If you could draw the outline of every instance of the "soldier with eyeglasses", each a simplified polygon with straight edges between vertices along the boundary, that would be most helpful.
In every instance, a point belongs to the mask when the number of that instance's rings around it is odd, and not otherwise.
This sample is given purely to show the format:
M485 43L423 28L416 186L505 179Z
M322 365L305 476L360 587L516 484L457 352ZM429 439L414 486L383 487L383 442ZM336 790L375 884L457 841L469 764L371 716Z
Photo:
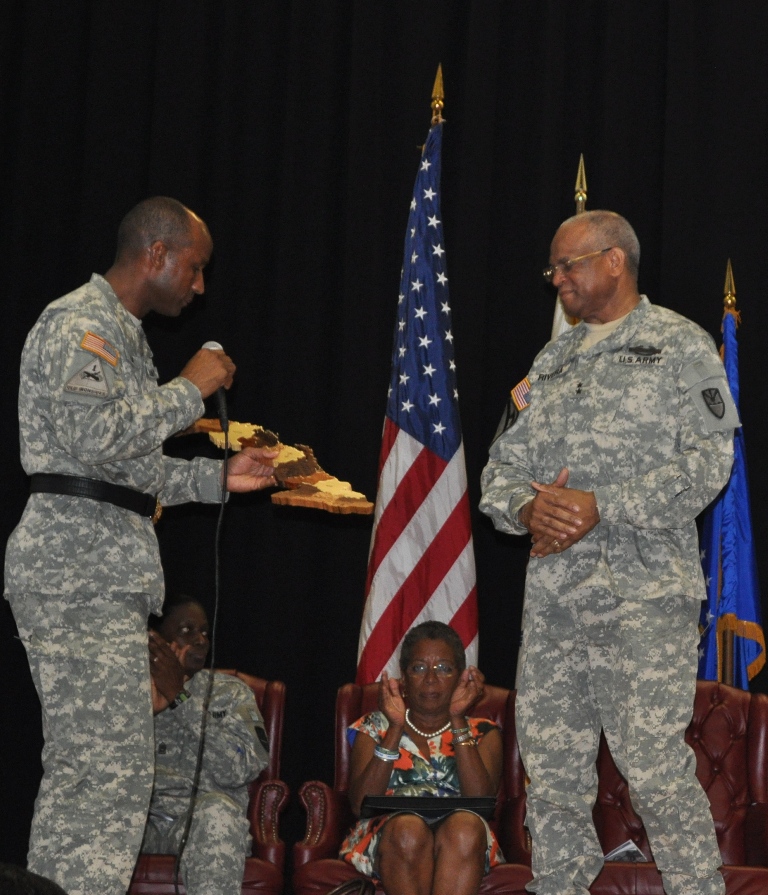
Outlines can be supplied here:
M504 533L531 536L517 682L517 721L521 752L530 782L527 795L528 824L532 838L534 879L528 887L539 895L583 894L604 865L591 814L597 791L596 759L601 727L643 822L668 895L723 895L718 846L707 798L695 776L695 759L683 736L692 715L696 677L700 601L705 597L695 520L726 483L731 470L733 431L740 423L714 342L700 327L669 309L654 305L637 290L640 244L629 222L611 211L591 211L566 220L556 232L544 278L555 287L566 314L581 321L539 352L526 379L514 391L516 408L492 445L482 480L481 508Z

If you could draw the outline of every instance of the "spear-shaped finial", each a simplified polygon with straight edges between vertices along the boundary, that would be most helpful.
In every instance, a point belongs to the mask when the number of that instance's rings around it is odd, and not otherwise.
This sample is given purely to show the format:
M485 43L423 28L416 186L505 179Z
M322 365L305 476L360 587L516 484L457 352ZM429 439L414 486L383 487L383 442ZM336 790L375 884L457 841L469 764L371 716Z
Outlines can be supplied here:
M731 314L735 319L737 327L740 323L740 313L736 308L736 293L730 257L727 263L723 303L724 307L723 318L725 319L725 314ZM722 355L722 345L721 347L721 357Z
M736 306L736 294L731 262L729 257L727 264L726 275L724 289L724 310L735 310Z
M583 153L581 153L580 158L575 186L575 192L576 214L580 214L586 210L587 188Z
M444 120L441 113L444 106L444 98L442 69L439 63L433 88L431 108L433 112L431 123L433 125L439 124Z

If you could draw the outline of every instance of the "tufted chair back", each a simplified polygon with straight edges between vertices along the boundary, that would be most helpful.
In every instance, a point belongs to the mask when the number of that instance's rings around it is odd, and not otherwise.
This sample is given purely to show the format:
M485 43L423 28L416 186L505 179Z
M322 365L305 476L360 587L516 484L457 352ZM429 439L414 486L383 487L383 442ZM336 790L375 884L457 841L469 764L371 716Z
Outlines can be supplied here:
M722 857L728 892L749 893L768 893L768 696L750 693L714 682L698 681L692 720L686 732L686 740L696 753L697 776L709 798ZM631 839L651 862L652 858L644 826L631 805L627 784L616 768L604 738L602 738L597 763L599 783L597 800L593 812L596 829L605 853ZM591 889L593 893L642 893L663 895L660 876L653 865L618 863L607 864Z

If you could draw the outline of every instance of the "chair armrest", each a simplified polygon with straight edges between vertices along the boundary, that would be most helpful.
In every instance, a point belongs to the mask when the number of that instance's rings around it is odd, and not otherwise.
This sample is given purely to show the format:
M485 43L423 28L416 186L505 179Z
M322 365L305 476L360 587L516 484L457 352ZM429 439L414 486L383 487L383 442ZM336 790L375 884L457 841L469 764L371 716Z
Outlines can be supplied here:
M304 838L293 846L294 869L308 862L326 858L337 858L341 842L355 819L350 809L347 794L334 791L327 785L319 781L310 781L303 784L299 791L299 797L306 810L307 820Z
M762 803L756 803L748 807L744 823L745 849L746 864L750 866L768 866L768 804Z
M289 798L288 785L281 780L269 780L257 784L249 809L249 818L251 833L253 840L252 855L268 861L282 870L285 862L285 843L281 840L279 832L279 818Z

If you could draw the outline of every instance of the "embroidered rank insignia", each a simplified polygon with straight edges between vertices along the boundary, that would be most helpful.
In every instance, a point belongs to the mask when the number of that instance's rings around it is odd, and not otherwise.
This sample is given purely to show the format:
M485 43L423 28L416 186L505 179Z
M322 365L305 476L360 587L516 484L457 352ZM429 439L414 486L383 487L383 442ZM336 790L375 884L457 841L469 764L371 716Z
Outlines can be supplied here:
M64 391L72 393L104 398L109 395L109 387L101 361L97 358L89 362L69 379L64 387Z
M84 336L80 344L81 348L94 354L100 357L112 366L116 368L119 357L119 351L103 338L88 330Z
M527 376L522 381L515 386L511 391L511 396L517 410L521 411L529 406L529 396L531 385Z
M702 391L702 396L708 410L718 419L723 419L725 412L725 402L718 388L707 388Z

